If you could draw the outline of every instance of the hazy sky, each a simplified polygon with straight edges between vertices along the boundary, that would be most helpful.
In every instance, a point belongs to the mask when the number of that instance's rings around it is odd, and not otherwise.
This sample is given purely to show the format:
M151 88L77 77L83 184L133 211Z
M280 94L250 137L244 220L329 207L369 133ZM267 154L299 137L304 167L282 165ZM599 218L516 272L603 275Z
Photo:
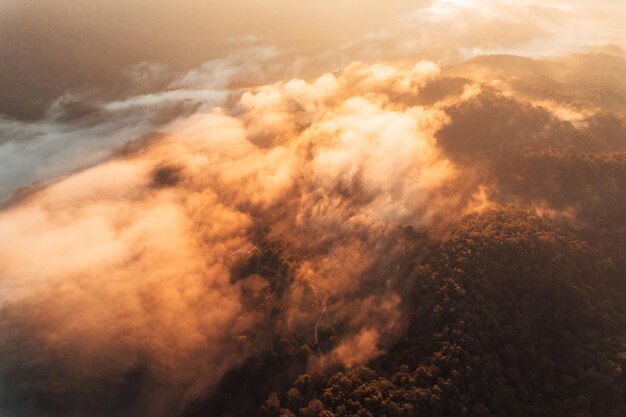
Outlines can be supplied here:
M624 44L626 13L624 2L603 0L590 3L581 1L439 0L298 0L189 0L185 1L163 0L1 0L0 5L0 84L4 86L0 94L0 112L19 117L38 117L48 101L70 88L97 86L113 95L130 88L125 82L129 66L143 62L160 62L178 70L190 68L250 45L271 45L308 58L306 68L314 75L326 70L340 68L351 60L410 59L426 56L437 61L452 61L487 52L504 52L532 54L560 54L587 45Z
M572 1L450 0L298 0L214 0L210 1L192 0L181 1L167 0L49 0L44 2L29 0L9 0L3 7L3 16L7 18L5 25L24 24L22 35L27 35L29 27L35 26L32 16L42 15L51 27L62 25L79 27L88 32L100 29L122 30L146 35L157 40L173 42L192 39L194 43L220 43L235 37L253 35L267 38L277 43L301 47L305 46L328 47L332 42L349 41L384 27L389 28L400 26L403 16L429 15L434 19L441 18L448 14L458 19L453 26L463 26L474 23L473 16L480 15L510 21L523 20L531 26L548 26L551 22L558 26L543 28L549 31L560 33L584 29L593 23L596 36L622 36L626 7L621 0ZM493 38L508 37L510 31L489 33ZM456 27L447 27L453 32ZM418 34L421 28L415 28Z

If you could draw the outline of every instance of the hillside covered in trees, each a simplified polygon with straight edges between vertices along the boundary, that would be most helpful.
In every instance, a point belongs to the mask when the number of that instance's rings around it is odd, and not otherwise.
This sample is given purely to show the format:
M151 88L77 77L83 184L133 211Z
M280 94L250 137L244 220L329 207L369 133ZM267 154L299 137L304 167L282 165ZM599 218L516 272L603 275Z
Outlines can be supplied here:
M626 363L624 329L626 325L624 232L590 230L540 218L534 213L504 206L464 219L462 223L435 235L410 228L397 231L395 237L406 251L405 261L411 265L396 278L405 289L401 309L410 322L402 336L383 355L365 366L306 371L307 360L318 348L311 339L294 334L275 339L271 353L252 358L240 368L225 375L217 392L184 414L190 416L221 415L296 416L622 416L625 411ZM331 349L342 324L329 322L321 328L320 348L327 352Z

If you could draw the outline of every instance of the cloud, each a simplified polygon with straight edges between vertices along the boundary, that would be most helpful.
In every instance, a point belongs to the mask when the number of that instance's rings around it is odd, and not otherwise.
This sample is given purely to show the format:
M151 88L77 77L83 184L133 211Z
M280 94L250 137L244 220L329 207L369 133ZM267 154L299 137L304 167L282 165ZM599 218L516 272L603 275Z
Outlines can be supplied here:
M224 373L267 344L276 324L253 304L269 287L284 311L284 330L314 326L322 304L328 305L327 321L343 328L332 357L348 365L365 362L385 349L377 340L393 340L403 322L398 310L397 272L387 266L394 256L393 230L402 225L421 226L462 214L471 200L444 191L459 180L456 168L436 149L434 134L448 119L439 108L407 105L394 97L417 94L440 71L433 63L421 62L412 67L354 64L335 74L326 74L310 82L295 80L246 89L230 110L200 108L161 127L162 136L108 157L106 161L73 174L10 204L0 215L0 326L5 337L0 344L4 372L18 382L5 401L26 398L46 409L54 398L69 398L60 405L73 412L107 412L104 403L152 415L168 415L213 387ZM234 279L233 268L255 255L259 244L254 231L258 224L270 225L265 239L281 239L284 252L304 261L290 267L291 286L278 293L271 277L252 271ZM130 99L125 106L101 106L111 115L124 115L133 108L152 109L144 100ZM130 385L137 390L132 402L125 397ZM350 345L361 349L358 357L349 356ZM372 286L383 285L378 295L369 295ZM112 123L127 124L129 119L116 117Z
M45 184L68 174L94 165L110 157L112 151L133 139L147 134L178 118L200 111L208 111L219 105L225 104L232 94L237 94L237 83L241 88L244 80L252 84L267 82L270 75L260 75L256 81L251 80L254 74L261 74L260 67L284 58L274 48L252 47L206 63L202 67L184 74L170 82L170 86L163 91L134 95L119 100L103 101L95 92L67 93L56 100L51 106L43 119L34 121L21 121L0 117L0 175L3 179L0 189L0 203L8 200L17 189L41 182ZM154 72L166 71L160 66L146 63L133 69L154 78ZM145 78L134 73L133 78L137 84L146 84ZM277 69L273 76L281 76Z

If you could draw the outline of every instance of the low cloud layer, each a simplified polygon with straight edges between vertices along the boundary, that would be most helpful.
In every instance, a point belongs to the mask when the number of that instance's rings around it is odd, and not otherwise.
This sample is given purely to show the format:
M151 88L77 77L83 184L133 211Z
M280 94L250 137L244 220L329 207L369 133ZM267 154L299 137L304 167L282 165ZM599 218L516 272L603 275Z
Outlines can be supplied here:
M226 371L266 344L271 334L308 326L311 336L322 307L328 309L326 320L342 324L344 331L339 344L327 359L354 366L377 356L401 326L394 271L383 267L393 249L380 240L399 225L425 226L448 220L467 212L474 188L464 185L456 168L435 146L434 133L448 121L439 108L405 104L439 73L439 68L428 61L411 67L353 64L337 74L327 74L311 82L294 80L246 90L228 112L221 109L198 111L162 127L161 134L126 147L108 161L71 175L45 188L28 192L0 214L0 298L2 302L2 350L7 374L27 381L31 372L46 372L34 384L15 384L6 402L29 398L46 406L55 398L74 397L61 402L77 411L89 409L90 401L110 401L118 406L130 377L139 378L140 402L132 410L147 410L149 415L170 415L215 384ZM288 287L277 289L278 269L265 274L245 266L272 241L281 241L286 261ZM281 303L281 317L269 319L252 301L270 297ZM383 284L379 293L361 296L364 286ZM394 99L408 94L404 103Z

